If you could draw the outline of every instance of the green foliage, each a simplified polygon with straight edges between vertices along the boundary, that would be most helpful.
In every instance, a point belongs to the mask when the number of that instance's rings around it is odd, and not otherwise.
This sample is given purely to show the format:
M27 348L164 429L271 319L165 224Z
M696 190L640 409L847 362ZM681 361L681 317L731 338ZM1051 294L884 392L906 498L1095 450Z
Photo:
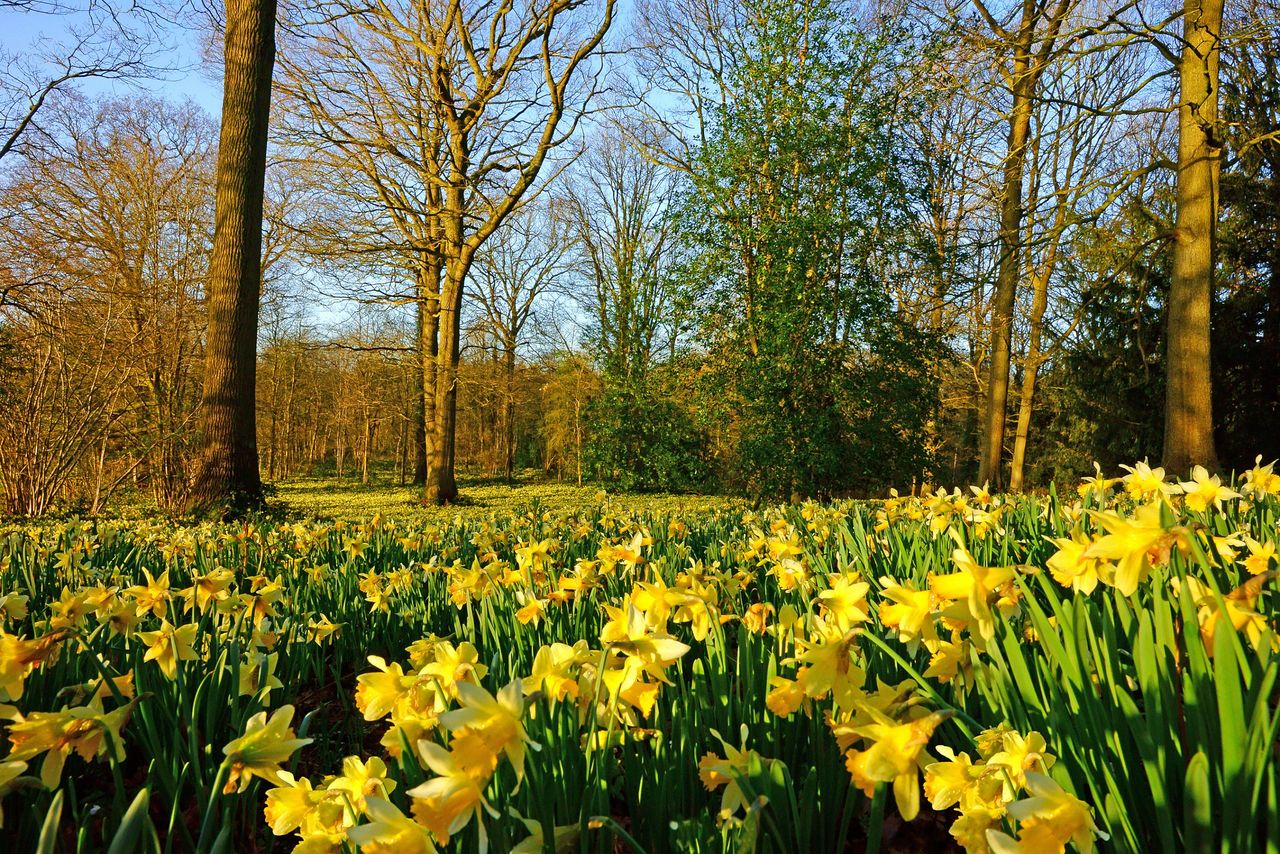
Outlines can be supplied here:
M700 153L686 214L688 237L702 252L688 273L701 286L707 311L700 331L711 371L702 384L711 403L703 410L721 416L716 431L737 437L728 468L729 484L758 496L826 495L911 479L922 472L925 413L920 404L933 381L917 367L922 362L897 319L878 258L881 241L905 239L907 199L902 163L891 132L891 112L903 108L901 93L877 71L895 49L893 35L859 32L842 5L821 0L797 4L755 0L744 15L742 54L728 74L733 94Z
M1033 464L1033 480L1043 483L1089 472L1095 460L1108 469L1128 460L1159 459L1163 438L1164 386L1164 317L1170 270L1162 212L1131 202L1122 215L1106 225L1084 231L1077 243L1079 261L1068 272L1083 284L1086 297L1077 334L1068 348L1044 375L1042 386L1047 413L1041 418Z
M688 414L672 401L651 391L647 385L608 388L589 404L586 417L589 432L584 454L584 465L593 477L608 485L631 491L681 491L706 486L708 474L704 459L706 442Z

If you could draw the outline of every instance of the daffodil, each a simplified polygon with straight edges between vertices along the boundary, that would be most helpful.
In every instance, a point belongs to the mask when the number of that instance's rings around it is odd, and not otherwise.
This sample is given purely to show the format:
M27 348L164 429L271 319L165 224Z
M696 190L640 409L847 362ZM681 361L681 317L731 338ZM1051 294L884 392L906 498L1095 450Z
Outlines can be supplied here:
M917 590L886 576L880 579L882 600L879 609L880 619L884 626L896 630L899 641L907 645L909 651L914 654L922 642L927 645L937 640L936 626L932 611L930 590Z
M958 547L952 552L952 561L960 571L949 574L930 573L928 577L931 591L940 598L958 603L964 606L961 619L972 619L977 624L980 638L990 640L994 635L994 617L991 606L1001 587L1011 582L1015 575L1014 569L1007 567L986 567L979 565L966 548Z
M363 814L366 810L367 799L375 797L386 798L396 789L396 781L388 778L388 769L385 762L377 757L372 757L365 761L353 755L343 759L342 773L327 784L326 790L330 792L340 792L345 795L356 812Z
M511 849L511 854L543 854L548 849L543 823L522 817L512 809L512 813L529 829L529 835ZM581 834L581 825L576 822L570 825L552 827L551 849L557 854L567 854L578 849L578 844Z
M348 837L366 854L436 854L437 849L426 827L414 820L405 816L394 806L382 798L369 798L368 805L369 823L350 828L347 832Z
M518 782L523 779L526 745L537 747L528 737L522 720L524 705L521 680L517 678L499 691L496 697L480 686L463 683L458 684L458 697L461 707L440 716L440 723L451 732L468 731L479 735L495 754L505 754L516 772Z
M1032 797L1009 804L1007 813L1019 823L1018 836L1016 840L1001 832L993 830L986 833L991 849L996 854L1063 854L1069 841L1073 843L1081 854L1093 854L1096 839L1107 840L1108 836L1100 831L1093 819L1090 807L1078 798L1062 789L1060 785L1043 773L1027 773L1026 786Z
M132 586L125 590L125 594L132 598L139 614L152 613L157 617L163 619L167 616L168 606L171 598L169 574L167 569L157 578L147 569L143 567L142 571L146 580L145 584Z
M396 705L418 679L414 674L406 675L401 665L397 663L388 664L380 656L369 656L368 660L380 672L360 674L357 678L357 687L355 697L356 705L366 721L376 721L390 714Z
M600 641L607 644L610 652L636 659L645 672L662 682L667 682L664 670L690 650L689 646L671 637L661 628L650 629L642 612L626 600L621 607L603 606L611 618L601 630Z
M1033 731L1024 736L1012 730L1001 733L999 749L986 756L987 765L1002 769L1004 776L1004 800L1011 800L1026 784L1027 774L1035 772L1046 773L1056 763L1056 758L1048 752L1046 740L1040 733Z
M724 754L723 758L711 752L706 753L699 762L699 777L704 787L710 792L724 786L718 815L722 819L732 816L740 809L748 806L749 800L739 784L740 780L749 776L752 764L759 764L765 761L756 751L747 749L745 745L746 734L745 727L742 734L743 742L741 748L734 748L712 729L712 734L720 741Z
M855 734L870 745L864 749L850 749L846 755L846 765L855 784L870 798L878 784L891 783L898 809L904 820L911 821L918 815L920 787L919 776L925 764L923 751L937 726L948 718L950 714L934 712L900 723L876 714L877 722L856 729Z
M66 758L74 751L86 760L104 756L115 762L123 761L125 754L121 730L127 721L137 700L106 713L97 702L56 712L34 712L13 722L8 729L12 748L8 760L25 761L45 753L41 769L41 782L50 790L57 788Z
M1101 577L1106 574L1109 565L1099 557L1089 555L1088 552L1094 541L1081 532L1075 532L1070 538L1053 538L1049 540L1057 546L1058 551L1047 560L1046 564L1053 578L1058 584L1085 595L1090 594L1097 586Z
M144 661L156 661L164 675L171 680L176 679L179 661L197 660L198 656L194 648L194 643L198 630L198 625L194 623L185 624L177 628L163 620L159 630L147 632L138 632L137 637L148 647L144 657Z
M1241 498L1240 493L1222 485L1221 478L1216 475L1210 476L1207 470L1201 465L1197 465L1192 469L1191 480L1179 483L1187 508L1199 512L1204 512L1211 506L1220 511L1223 501Z
M842 574L834 577L828 589L818 593L824 614L842 631L846 631L870 619L869 608L866 601L866 596L870 588L869 584L861 580L859 576Z
M1120 479L1129 497L1137 501L1144 501L1161 498L1170 494L1174 491L1173 487L1165 482L1165 472L1163 468L1151 468L1147 461L1143 460L1131 467L1123 464L1119 467L1130 473Z
M21 699L25 680L35 667L54 656L58 651L60 642L68 636L69 632L64 630L50 633L38 638L28 640L0 631L0 701Z
M479 734L464 732L453 739L449 749L425 740L418 743L419 756L436 776L406 793L413 799L413 816L443 842L467 825L474 815L482 823L481 811L485 802L483 792L497 766L497 755Z
M1092 515L1107 532L1085 550L1084 556L1114 562L1113 584L1122 595L1132 596L1154 566L1167 560L1168 550L1179 540L1180 529L1166 529L1161 520L1161 504L1147 504L1138 508L1130 519L1115 513L1096 512Z
M321 614L318 619L312 619L308 624L308 640L317 645L322 645L341 636L342 624L333 622L325 615Z
M924 793L933 809L940 811L956 805L963 812L969 812L977 808L999 812L1003 811L1003 784L1001 768L989 766L981 762L974 762L966 752L956 753L948 746L939 746L936 751L945 761L930 763L925 768Z
M275 675L275 670L278 663L279 653L268 654L255 650L249 650L239 669L239 692L241 696L253 696L261 693L263 704L267 705L271 690L283 687L283 683Z
M268 717L265 711L257 713L247 721L244 734L226 745L224 751L229 768L228 779L223 792L244 791L254 775L276 785L279 781L280 765L289 759L297 749L312 742L311 738L296 738L291 725L295 707L287 704Z
M15 592L0 595L0 618L6 620L19 621L27 618L29 596Z

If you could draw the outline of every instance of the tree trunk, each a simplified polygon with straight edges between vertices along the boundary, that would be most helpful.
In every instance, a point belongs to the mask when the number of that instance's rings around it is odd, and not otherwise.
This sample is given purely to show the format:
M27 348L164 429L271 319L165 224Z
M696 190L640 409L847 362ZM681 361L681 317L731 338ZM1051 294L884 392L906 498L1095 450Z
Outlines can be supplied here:
M461 280L452 270L445 291L448 296L438 303L438 351L435 363L434 414L430 445L430 466L424 490L424 503L439 505L453 501L458 494L454 472L456 441L457 365L460 339Z
M504 460L505 476L509 484L513 481L515 448L515 426L514 422L515 408L516 362L515 341L508 341L505 351L505 394L503 419L504 423L504 435L505 451Z
M1184 11L1184 44L1180 65L1179 146L1174 243L1167 323L1167 378L1163 464L1174 475L1186 473L1194 464L1216 467L1211 403L1210 312L1213 283L1214 243L1217 217L1220 144L1217 131L1219 39L1223 10L1222 0L1186 0Z
M1035 278L1033 304L1029 324L1029 341L1023 369L1024 377L1020 393L1019 413L1010 472L1009 487L1012 492L1019 492L1023 489L1026 452L1033 413L1034 398L1038 373L1042 361L1041 344L1043 317L1047 307L1049 272L1045 272Z
M992 311L986 412L977 479L998 488L1002 483L1002 458L1011 356L1011 334L1018 278L1021 267L1021 238L1023 207L1023 175L1031 116L1034 82L1028 52L1020 48L1015 56L1011 89L1013 98L1009 121L1008 146L1003 168L1003 187L1001 204L1000 253Z
M1280 210L1273 212L1275 232L1273 238L1267 306L1263 324L1262 349L1265 368L1263 375L1267 383L1263 400L1269 414L1270 423L1276 424L1280 418ZM1280 455L1280 437L1273 433L1270 443L1264 442L1259 451L1268 458ZM1276 174L1272 180L1280 195L1280 174ZM1280 198L1277 198L1277 207L1280 207Z
M274 54L275 0L226 0L224 95L216 178L215 225L206 298L208 320L204 395L201 410L202 458L188 504L189 509L238 513L259 505L263 501L256 438L256 351L261 278L263 196Z
M416 413L414 438L415 464L413 483L417 486L425 486L428 478L429 463L428 438L434 429L435 368L438 351L437 336L438 314L438 268L424 264L419 276L416 312L417 316L418 352L421 368L418 398L415 404Z

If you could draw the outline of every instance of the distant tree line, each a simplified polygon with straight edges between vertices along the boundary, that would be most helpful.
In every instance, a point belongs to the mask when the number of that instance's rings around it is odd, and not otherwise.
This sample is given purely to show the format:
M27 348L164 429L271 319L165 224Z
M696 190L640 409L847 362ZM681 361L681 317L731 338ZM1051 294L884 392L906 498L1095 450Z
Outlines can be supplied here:
M227 85L221 132L195 106L139 95L95 99L75 93L75 79L33 61L7 83L0 185L0 477L7 510L34 515L60 505L98 509L111 495L133 490L168 508L252 508L267 481L321 472L364 480L387 468L433 503L456 499L458 471L508 479L523 468L630 489L722 490L763 497L833 496L974 480L1017 490L1147 456L1181 472L1198 463L1233 468L1280 455L1280 15L1275 0L1190 0L1178 9L1132 0L1103 4L912 0L864 5L847 0L645 0L622 22L611 0L352 4L333 0L276 10L270 0L238 0L210 17ZM138 24L121 15L118 34L95 45L85 76L146 76Z

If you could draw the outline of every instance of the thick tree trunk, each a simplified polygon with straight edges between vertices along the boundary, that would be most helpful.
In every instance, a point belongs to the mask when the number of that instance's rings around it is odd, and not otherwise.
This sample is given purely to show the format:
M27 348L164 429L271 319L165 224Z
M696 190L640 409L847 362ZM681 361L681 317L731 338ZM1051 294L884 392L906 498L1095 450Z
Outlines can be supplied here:
M1000 252L991 321L988 384L978 479L996 488L1003 484L1002 464L1011 356L1011 336L1016 293L1022 258L1023 177L1031 115L1034 84L1029 53L1020 48L1015 56L1011 90L1013 98L1009 120L1007 152L1003 167L1003 181L999 238Z
M262 217L272 72L274 63L276 0L226 0L224 95L216 180L215 226L206 299L208 321L204 394L201 413L202 457L189 502L189 508L204 511L241 512L261 504L262 494L256 437L256 348L261 279Z
M433 273L433 268L426 267L420 272L417 307L418 356L421 369L417 400L415 404L416 413L414 438L415 462L413 482L418 486L426 486L429 469L429 437L434 429L435 370L438 351L437 336L438 314L438 272Z
M454 471L456 440L457 373L460 338L461 281L457 274L450 270L450 280L444 288L445 298L439 302L438 319L438 350L435 366L434 415L429 450L430 464L424 492L424 503L440 505L453 501L458 495Z
M1179 160L1176 194L1176 217L1167 325L1167 380L1163 464L1172 474L1184 474L1194 465L1216 466L1211 399L1210 320L1221 142L1218 138L1218 69L1223 0L1187 0L1184 9L1184 45L1180 61Z

